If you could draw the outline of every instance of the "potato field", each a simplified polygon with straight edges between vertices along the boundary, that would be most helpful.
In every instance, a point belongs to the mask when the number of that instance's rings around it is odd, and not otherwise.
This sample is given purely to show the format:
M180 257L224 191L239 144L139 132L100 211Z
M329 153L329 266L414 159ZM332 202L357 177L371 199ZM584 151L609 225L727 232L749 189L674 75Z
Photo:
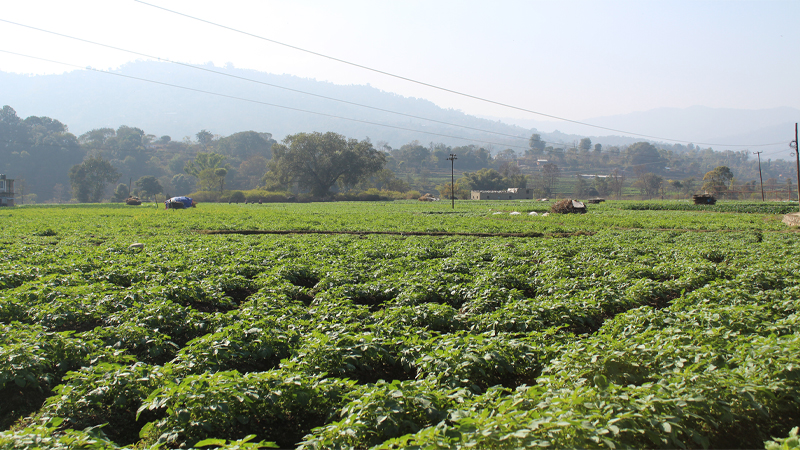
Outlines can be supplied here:
M343 449L522 448L764 448L764 441L785 436L800 420L800 233L779 221L798 204L729 202L701 208L684 202L610 202L590 206L587 215L543 215L550 205L537 202L459 202L453 210L447 202L287 204L202 204L189 210L164 210L162 205L54 205L0 208L0 448L257 448Z

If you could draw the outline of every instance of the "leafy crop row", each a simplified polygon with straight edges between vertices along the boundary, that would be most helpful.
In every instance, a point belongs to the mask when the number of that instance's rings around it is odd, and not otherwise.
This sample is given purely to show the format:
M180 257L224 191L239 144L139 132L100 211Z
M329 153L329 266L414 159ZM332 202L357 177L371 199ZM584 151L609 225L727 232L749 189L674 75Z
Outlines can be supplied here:
M773 436L784 436L800 420L798 310L800 306L800 253L795 233L768 233L770 216L738 213L734 221L748 231L720 233L644 230L598 229L596 234L554 239L328 235L216 235L186 234L200 222L223 223L200 209L177 211L107 208L26 208L5 213L4 221L21 215L24 220L3 230L0 301L0 396L11 400L0 405L3 427L0 446L184 446L206 445L253 447L271 441L282 447L323 448L516 448L536 445L562 447L754 447ZM475 211L462 215L438 214L439 226L479 230L490 220L506 231L533 222L494 218ZM305 221L354 228L373 226L326 204L319 215L304 215ZM659 222L667 212L612 211L607 214ZM700 226L718 227L719 217L683 213ZM269 225L270 215L252 208L242 219ZM375 220L389 220L410 206L392 206L395 210ZM48 225L56 234L30 233ZM142 250L127 248L135 240L146 244ZM296 214L309 206L291 205ZM427 218L409 224L434 224ZM601 210L593 223L605 221Z

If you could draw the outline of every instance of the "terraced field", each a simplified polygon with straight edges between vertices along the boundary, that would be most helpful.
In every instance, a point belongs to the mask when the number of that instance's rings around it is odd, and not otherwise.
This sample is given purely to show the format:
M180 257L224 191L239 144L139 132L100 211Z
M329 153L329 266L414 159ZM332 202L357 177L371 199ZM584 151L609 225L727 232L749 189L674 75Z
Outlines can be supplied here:
M713 210L672 210L646 203L608 202L581 216L542 215L547 206L536 202L447 204L393 203L206 205L183 211L109 205L0 209L0 343L1 448L158 447L224 446L238 448L273 445L285 448L517 448L533 446L601 448L754 448L800 424L800 326L800 235L779 222L786 205L732 204Z

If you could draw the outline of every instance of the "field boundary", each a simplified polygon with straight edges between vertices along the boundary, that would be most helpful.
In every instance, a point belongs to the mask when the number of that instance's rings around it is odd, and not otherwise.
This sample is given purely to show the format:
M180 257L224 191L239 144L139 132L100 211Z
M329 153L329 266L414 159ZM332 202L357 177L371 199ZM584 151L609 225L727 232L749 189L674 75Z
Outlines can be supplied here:
M192 230L198 234L213 235L235 234L244 235L278 235L301 234L359 235L384 235L407 236L454 236L477 237L498 237L531 238L555 237L590 236L596 234L596 232L590 231L580 231L568 233L543 233L539 232L519 233L480 233L458 232L431 232L409 231L355 231L345 230L341 231L321 230Z
M599 232L583 230L572 232L545 233L539 232L517 233L481 233L459 232L446 232L436 231L432 232L410 231L364 231L342 230L337 231L331 230L218 230L196 229L190 231L205 235L225 235L229 234L248 235L279 235L302 234L347 235L383 235L406 236L450 236L483 237L535 238L562 238L582 236L593 236ZM800 233L800 228L789 228L782 230L758 230L736 229L705 230L699 229L661 228L640 228L612 227L616 231L632 231L647 230L659 232L704 233L745 233L749 232L768 233Z

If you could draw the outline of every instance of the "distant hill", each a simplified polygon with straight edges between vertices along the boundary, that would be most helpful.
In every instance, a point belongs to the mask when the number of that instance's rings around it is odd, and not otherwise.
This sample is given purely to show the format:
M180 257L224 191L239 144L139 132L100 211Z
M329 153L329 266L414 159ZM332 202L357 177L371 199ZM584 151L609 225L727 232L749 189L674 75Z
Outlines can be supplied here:
M278 141L288 134L315 131L333 131L358 139L369 137L373 142L386 141L395 148L416 139L422 142L442 142L452 145L467 145L473 142L455 137L464 137L496 143L495 151L510 145L526 147L532 130L517 126L475 117L455 110L440 108L428 100L405 97L363 85L339 85L286 75L279 75L234 68L205 67L240 77L393 111L521 137L514 138L455 127L355 106L168 63L147 61L127 64L115 72L119 74L293 108L287 109L89 71L78 71L57 75L30 76L0 72L0 103L12 106L21 117L45 115L62 121L77 135L96 128L125 125L139 127L149 134L170 136L174 139L193 136L203 128L222 136L246 130L272 133ZM339 119L331 116L340 116L389 125L393 128ZM425 131L454 137L427 134L415 130ZM323 115L302 112L297 110L317 111ZM477 142L484 148L490 144Z
M246 130L272 133L278 141L288 134L306 131L334 131L359 140L368 137L374 142L385 141L395 148L411 141L444 143L455 146L473 143L497 151L510 147L522 152L531 133L538 132L545 141L571 144L586 136L605 146L630 144L644 139L564 122L523 119L478 117L455 110L442 108L427 100L406 97L363 85L340 85L287 75L279 75L231 67L221 68L208 65L203 67L235 76L402 113L520 137L508 137L431 122L351 105L164 62L141 61L128 64L115 71L120 77L89 71L78 71L57 75L30 76L0 72L0 105L11 105L22 118L30 115L47 116L63 121L77 135L96 128L126 125L141 128L148 134L167 135L178 140L204 129L223 136ZM794 123L800 121L800 110L787 107L758 110L741 110L695 106L688 108L661 108L621 115L584 119L588 123L642 134L700 142L730 144L781 143L763 150L787 150ZM136 77L252 101L238 100L125 77ZM332 116L354 118L365 122L343 120ZM253 102L262 102L294 109L287 109ZM485 142L468 141L456 137L470 138ZM315 111L322 114L313 114L299 110ZM390 125L385 127L363 122ZM719 151L725 146L713 146Z
M723 144L711 146L718 150L724 149L726 145L780 143L760 149L775 151L789 150L787 145L794 137L794 124L800 121L800 109L787 107L753 110L693 106L686 108L658 108L651 110L611 116L588 118L580 121L595 125L647 135L699 143ZM535 127L543 131L560 130L549 134L559 137L559 132L569 136L591 133L605 134L600 130L571 123L530 119L514 119L506 118L501 120L524 127ZM598 142L608 141L608 144L621 145L608 140L610 136L601 138Z
M701 106L694 106L687 108L661 108L623 115L596 118L586 120L593 124L627 130L635 130L639 133L671 138L676 137L690 141L726 144L754 144L784 141L788 142L793 139L794 123L800 121L800 110L788 107L754 110L747 110L723 108L712 108Z

